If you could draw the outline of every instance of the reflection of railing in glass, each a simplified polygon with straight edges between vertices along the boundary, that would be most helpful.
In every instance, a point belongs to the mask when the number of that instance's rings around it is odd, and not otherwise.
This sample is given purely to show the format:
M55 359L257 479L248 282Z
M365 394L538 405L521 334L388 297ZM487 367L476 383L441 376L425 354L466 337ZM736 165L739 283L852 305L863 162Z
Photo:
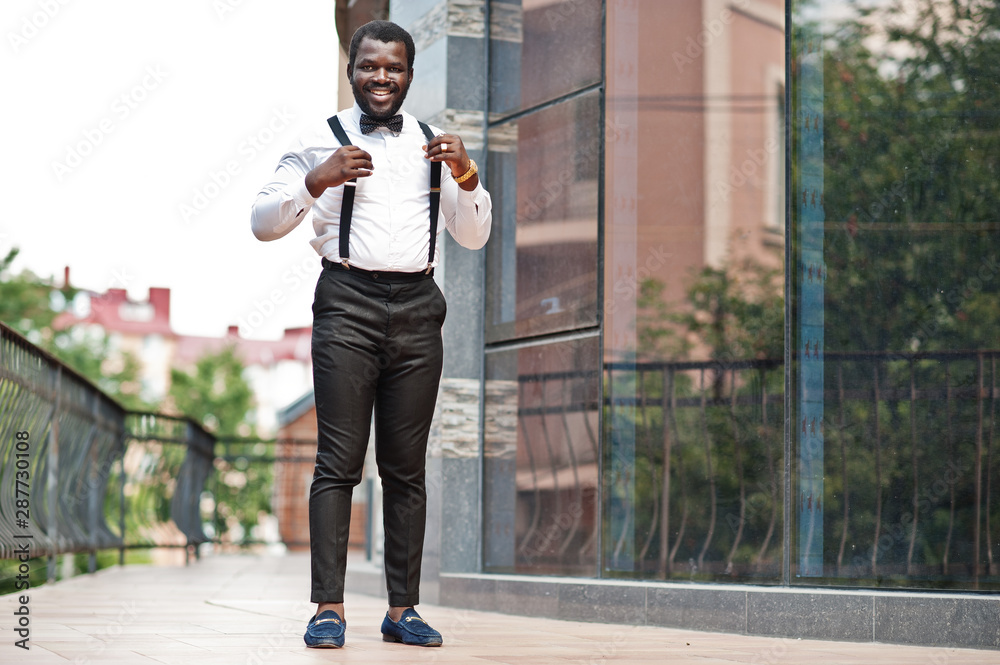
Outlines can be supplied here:
M772 577L778 576L780 545L772 550L773 537L780 525L780 481L773 447L781 445L781 427L783 367L780 360L756 360L732 362L696 361L605 365L605 384L614 384L630 374L638 388L636 397L616 397L605 402L605 409L634 409L637 441L634 516L638 563L635 573L647 577L705 576ZM729 385L728 395L719 394L723 386ZM720 517L730 529L719 529ZM612 488L605 495L614 501ZM677 564L678 554L687 564Z
M995 583L998 572L993 562L992 524L994 508L992 500L993 457L996 417L996 360L1000 351L897 353L827 353L825 360L833 370L836 387L827 386L827 404L836 404L836 441L840 451L840 472L843 515L839 522L839 545L834 576L876 580L929 581L946 585L965 582L975 588L982 582ZM848 562L847 551L851 536L868 541L868 547L856 550ZM864 474L848 468L868 463L875 483L866 487ZM858 517L857 502L874 507L867 524Z
M995 369L998 351L895 354L827 352L819 361L827 363L825 394L827 421L815 425L826 432L825 493L815 507L824 512L823 576L809 581L866 586L935 586L957 588L989 588L998 582L992 539L1000 512L992 499L997 391ZM616 437L611 410L628 411L635 431L635 461L628 479L603 476L604 516L626 504L633 511L624 530L604 532L603 557L607 573L644 577L781 581L782 539L784 367L780 359L727 362L701 361L605 365L605 386L634 384L631 396L611 389L604 402L606 437ZM517 467L516 568L537 573L566 565L593 545L599 528L587 511L569 510L585 502L595 478L597 401L577 399L568 389L593 373L561 372L519 377L519 449ZM615 570L613 563L623 537L634 539L635 569ZM795 445L803 424L793 415ZM618 494L624 486L633 494L626 503Z
M596 380L595 372L559 372L520 376L518 382L519 401L518 418L522 455L518 455L516 478L518 513L515 537L518 567L583 566L594 559L599 523L595 516L595 502L597 482L598 439L596 431L597 404L574 394L574 382L583 379Z

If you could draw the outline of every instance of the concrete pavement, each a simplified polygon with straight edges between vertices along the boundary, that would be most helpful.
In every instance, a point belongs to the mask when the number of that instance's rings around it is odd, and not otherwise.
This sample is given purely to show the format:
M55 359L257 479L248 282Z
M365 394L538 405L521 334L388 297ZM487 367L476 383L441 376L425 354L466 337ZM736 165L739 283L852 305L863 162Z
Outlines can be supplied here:
M300 554L282 556L231 554L207 556L187 567L135 566L109 569L29 590L30 651L15 647L18 598L11 594L0 599L0 664L115 664L242 665L332 663L405 663L555 665L609 663L659 663L713 665L793 663L797 664L962 665L1000 663L999 652L971 650L756 637L642 626L607 625L522 617L421 604L420 613L444 635L443 648L420 648L382 642L379 627L386 608L380 599L350 593L346 599L348 629L346 647L335 650L306 649L301 639L306 623L316 607L308 602L309 556Z

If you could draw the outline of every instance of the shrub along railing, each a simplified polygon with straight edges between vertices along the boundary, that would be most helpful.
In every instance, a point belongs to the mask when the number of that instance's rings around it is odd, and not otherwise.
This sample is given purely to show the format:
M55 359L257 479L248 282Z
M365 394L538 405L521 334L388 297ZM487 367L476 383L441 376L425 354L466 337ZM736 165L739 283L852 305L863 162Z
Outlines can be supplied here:
M200 497L213 467L214 437L193 420L159 414L129 412L80 374L0 322L0 559L48 557L48 578L55 578L57 554L89 553L88 569L96 570L98 550L119 549L119 562L123 562L126 548L181 547L197 556L197 545L208 540L201 527Z

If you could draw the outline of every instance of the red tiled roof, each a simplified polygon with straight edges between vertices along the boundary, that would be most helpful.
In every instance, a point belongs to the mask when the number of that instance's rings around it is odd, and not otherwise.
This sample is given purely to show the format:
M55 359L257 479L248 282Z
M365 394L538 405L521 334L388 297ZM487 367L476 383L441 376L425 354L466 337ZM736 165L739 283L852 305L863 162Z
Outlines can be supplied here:
M138 336L158 334L176 341L175 363L179 365L193 364L205 354L218 352L227 346L235 344L238 354L247 366L269 366L286 359L310 364L311 327L286 329L280 340L256 340L240 338L237 326L231 326L224 337L209 337L178 335L170 328L170 288L150 288L148 301L129 300L124 289L110 289L104 294L90 292L90 311L85 317L78 317L68 310L57 315L54 325L59 329L81 324L99 325L107 332Z
M247 366L261 365L268 366L284 360L292 360L307 363L311 362L311 327L286 329L283 337L278 340L253 340L239 337L235 326L231 326L225 337L220 338L189 336L177 336L177 344L175 359L178 364L192 364L205 354L218 352L227 346L235 344L237 354Z

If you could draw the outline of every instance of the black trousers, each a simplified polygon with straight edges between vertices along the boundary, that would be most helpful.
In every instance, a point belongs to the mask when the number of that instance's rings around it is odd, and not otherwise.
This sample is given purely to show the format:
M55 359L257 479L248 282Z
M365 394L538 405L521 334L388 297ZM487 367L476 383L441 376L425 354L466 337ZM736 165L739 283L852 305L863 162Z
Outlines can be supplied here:
M376 460L383 491L384 561L389 605L403 607L417 605L426 514L425 473L426 448L442 369L441 327L447 310L444 297L431 276L420 273L372 273L352 268L348 270L324 260L324 269L317 283L313 308L312 354L318 430L318 448L309 504L312 582L311 602L343 602L352 494L361 479L374 411Z

